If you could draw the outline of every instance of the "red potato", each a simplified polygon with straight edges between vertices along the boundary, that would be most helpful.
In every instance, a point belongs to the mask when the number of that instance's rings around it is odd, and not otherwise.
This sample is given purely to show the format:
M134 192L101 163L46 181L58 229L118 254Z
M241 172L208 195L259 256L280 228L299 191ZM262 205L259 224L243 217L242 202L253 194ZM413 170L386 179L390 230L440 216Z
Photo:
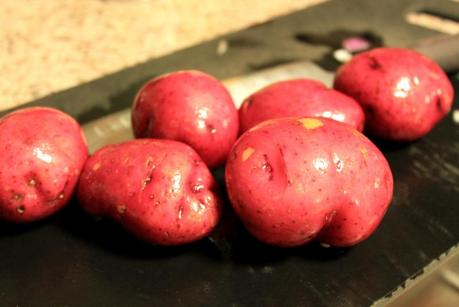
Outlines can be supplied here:
M430 59L412 50L396 48L378 48L358 55L339 69L334 82L334 88L356 99L364 109L366 116L366 127L369 133L384 139L399 141L413 141L427 134L450 110L453 99L453 88L447 77L440 67Z
M390 168L386 160L377 147L358 131L346 125L329 119L309 118L284 118L266 121L256 126L241 136L230 153L225 171L228 194L234 209L248 230L257 238L266 243L285 247L301 245L316 238L321 242L336 246L352 246L368 238L379 225L391 201L393 189L393 180Z
M61 209L71 198L80 173L88 155L86 140L78 123L70 116L56 109L40 107L34 107L20 110L9 114L0 119L0 219L15 222L29 222L39 220L49 216Z
M221 204L219 198L213 191L215 187L214 179L205 164L192 148L183 143L166 140L143 139L130 141L121 144L104 146L89 158L82 173L78 190L78 197L81 205L89 214L110 217L136 236L150 243L164 245L175 245L187 243L197 240L209 234L218 223L221 213Z
M264 88L251 95L244 101L239 110L240 130L240 134L259 123L269 119L284 117L319 117L330 118L347 124L360 131L363 130L365 118L363 110L355 100L337 91L328 88L322 83L314 80L304 79L294 79L275 83Z
M216 79L211 76L198 71L178 71L152 80L145 84L136 96L132 109L132 123L134 134L137 138L153 138L170 139L184 142L194 148L208 166L212 168L223 164L226 160L227 155L237 137L238 129L238 117L237 110L230 95L224 86Z

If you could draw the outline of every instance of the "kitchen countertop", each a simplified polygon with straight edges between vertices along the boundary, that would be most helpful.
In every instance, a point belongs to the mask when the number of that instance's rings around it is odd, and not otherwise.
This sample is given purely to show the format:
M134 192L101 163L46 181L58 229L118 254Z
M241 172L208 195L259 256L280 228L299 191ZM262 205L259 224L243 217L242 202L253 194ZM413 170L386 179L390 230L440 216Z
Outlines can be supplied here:
M245 28L287 13L320 3L324 0L191 0L69 0L65 1L51 0L2 0L0 7L0 70L1 74L0 91L0 110L16 106L58 91L63 90L134 65L213 38L223 34Z

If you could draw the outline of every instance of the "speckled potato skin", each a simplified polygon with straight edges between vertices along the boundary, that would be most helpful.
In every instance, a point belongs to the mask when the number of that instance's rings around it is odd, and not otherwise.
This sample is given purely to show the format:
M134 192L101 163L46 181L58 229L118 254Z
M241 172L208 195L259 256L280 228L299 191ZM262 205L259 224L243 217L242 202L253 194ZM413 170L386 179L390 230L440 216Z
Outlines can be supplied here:
M132 122L134 134L137 138L156 138L177 140L192 146L211 169L226 162L227 155L237 137L239 123L237 110L231 97L227 90L218 80L207 74L197 71L177 71L154 79L145 84L136 96L132 109Z
M356 99L364 109L366 116L366 127L369 133L384 139L399 141L412 141L420 138L429 132L450 110L453 99L453 88L447 77L440 67L432 60L412 50L396 48L378 48L355 56L351 61L341 66L336 75L334 83L334 88Z
M270 119L285 117L319 117L330 118L347 124L362 132L364 126L365 118L364 112L358 103L352 98L332 89L327 88L323 83L314 80L304 79L293 79L272 84L258 91L245 99L239 110L240 129L240 133L244 132L257 124Z
M11 113L0 119L0 219L12 222L30 222L42 219L55 213L67 203L71 197L78 180L79 175L88 155L86 140L78 123L70 116L56 109L40 107L24 109Z
M342 247L354 245L364 240L376 229L388 208L393 193L393 180L390 168L382 153L362 134L349 126L330 119L308 118L283 118L266 121L252 128L240 137L230 153L225 172L227 189L232 205L246 227L255 237L266 243L285 247L302 245L315 238L324 243Z
M178 245L195 241L209 234L218 222L221 214L221 202L214 191L215 182L206 165L192 148L180 142L165 140L141 139L104 147L96 152L88 160L81 175L78 193L79 203L89 214L109 217L120 223L123 227L138 237L150 243L162 245Z

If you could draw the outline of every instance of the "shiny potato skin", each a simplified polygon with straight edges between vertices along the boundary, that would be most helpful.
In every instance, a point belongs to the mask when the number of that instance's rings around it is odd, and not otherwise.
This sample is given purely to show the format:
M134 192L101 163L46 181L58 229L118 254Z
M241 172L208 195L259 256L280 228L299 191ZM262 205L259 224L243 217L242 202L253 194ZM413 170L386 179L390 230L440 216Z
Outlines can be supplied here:
M87 144L80 125L69 115L56 109L41 107L34 107L18 110L0 118L0 219L12 222L31 222L43 219L55 213L68 203L73 194L79 176L88 155Z
M232 149L225 169L228 194L234 209L248 230L258 239L269 244L286 247L301 245L315 239L334 246L352 246L368 238L380 223L391 201L393 189L393 180L390 168L382 153L363 134L348 126L330 119L308 118L283 118L263 122L243 134Z
M439 65L427 57L409 49L395 48L378 48L357 55L349 62L341 66L337 72L334 84L334 88L352 97L361 104L366 116L366 130L371 134L383 139L405 142L419 139L428 133L450 111L453 100L453 88L448 78Z
M132 107L132 123L134 134L137 138L155 138L176 140L191 145L211 169L225 163L228 153L237 137L239 124L237 110L229 93L220 81L209 75L202 72L193 71L179 71L158 77L146 83L137 94Z
M137 237L150 243L161 245L178 245L192 242L201 239L210 233L218 222L221 214L221 202L215 191L215 182L210 172L202 160L193 149L183 143L167 140L141 139L104 147L96 152L88 159L81 176L78 191L80 205L90 214L112 218Z

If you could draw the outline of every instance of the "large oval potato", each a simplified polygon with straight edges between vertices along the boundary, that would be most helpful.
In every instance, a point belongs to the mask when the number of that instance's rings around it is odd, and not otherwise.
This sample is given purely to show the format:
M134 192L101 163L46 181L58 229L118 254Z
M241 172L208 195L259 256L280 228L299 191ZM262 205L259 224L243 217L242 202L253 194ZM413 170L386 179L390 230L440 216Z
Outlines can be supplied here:
M316 238L322 242L335 246L351 246L364 240L376 229L384 215L392 198L393 182L391 171L386 160L380 151L363 135L351 127L329 119L307 118L283 118L266 121L256 126L241 136L232 149L226 167L226 184L230 200L236 212L246 227L256 238L267 243L280 246L297 246Z
M0 119L0 219L16 222L30 222L45 218L56 212L66 204L71 197L88 154L86 140L78 123L70 116L58 110L49 108L37 107L24 109L11 113Z
M427 134L450 110L453 99L453 88L446 75L436 63L428 58L412 50L397 48L378 48L357 55L349 62L339 68L334 83L334 88L356 99L364 109L366 116L366 127L369 133L384 139L399 141L413 141Z
M365 118L363 110L357 102L352 98L332 89L328 88L322 83L314 80L306 79L293 79L274 83L256 92L244 100L239 110L240 134L259 123L271 119L285 117L319 117L330 118L347 124L360 131L363 130Z
M81 175L78 191L78 197L81 205L89 214L111 217L136 236L151 243L163 245L174 245L187 243L200 239L211 232L219 220L221 213L221 202L214 192L215 182L206 165L192 148L180 142L165 140L144 139L130 141L120 144L106 146L94 153L88 160Z
M223 164L226 160L227 155L237 137L238 131L238 117L237 110L231 97L227 90L218 80L207 74L197 71L177 71L154 79L145 84L136 96L132 109L132 122L134 133L137 138L142 138L146 137L177 140L185 143L193 147L210 168Z

